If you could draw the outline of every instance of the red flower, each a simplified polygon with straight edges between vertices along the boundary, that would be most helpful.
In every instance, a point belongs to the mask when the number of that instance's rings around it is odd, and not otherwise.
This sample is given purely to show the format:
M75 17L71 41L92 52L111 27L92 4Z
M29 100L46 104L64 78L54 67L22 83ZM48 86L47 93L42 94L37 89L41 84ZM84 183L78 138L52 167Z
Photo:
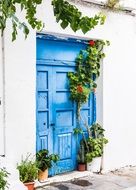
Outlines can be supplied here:
M83 91L83 87L80 85L78 85L77 88L77 92L82 93Z
M89 41L89 45L93 47L95 45L95 41L91 40Z

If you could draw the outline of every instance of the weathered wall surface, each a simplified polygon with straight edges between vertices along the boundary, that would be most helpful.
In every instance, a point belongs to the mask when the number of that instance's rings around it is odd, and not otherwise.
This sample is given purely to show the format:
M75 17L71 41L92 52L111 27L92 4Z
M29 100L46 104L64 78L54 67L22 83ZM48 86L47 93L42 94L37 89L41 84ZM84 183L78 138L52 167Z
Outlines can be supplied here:
M93 39L105 39L110 40L111 46L105 49L107 56L104 60L103 65L103 73L100 78L97 93L97 117L99 122L102 123L106 131L106 135L109 139L109 143L106 147L104 157L104 168L106 171L128 165L136 165L136 151L132 150L136 142L136 137L135 139L136 129L135 111L136 105L136 84L135 86L136 77L135 73L136 67L136 59L135 55L136 45L136 18L128 15L104 11L107 16L107 20L104 26L100 26L84 35L80 31L75 34L70 28L64 30L56 23L54 18L50 0L45 0L42 6L40 6L38 15L45 23L45 27L42 33L51 32L66 35L71 35L81 37L87 37ZM27 40L24 40L24 36L20 33L15 43L12 43L10 37L10 29L7 29L5 36L5 80L6 122L6 137L5 142L6 154L6 158L15 165L20 159L22 154L26 155L27 152L35 153L36 128L35 109L36 104L35 97L36 75L35 69L36 57L36 36L35 31L31 32ZM78 6L85 15L93 15L101 10L97 8L92 8L78 4Z

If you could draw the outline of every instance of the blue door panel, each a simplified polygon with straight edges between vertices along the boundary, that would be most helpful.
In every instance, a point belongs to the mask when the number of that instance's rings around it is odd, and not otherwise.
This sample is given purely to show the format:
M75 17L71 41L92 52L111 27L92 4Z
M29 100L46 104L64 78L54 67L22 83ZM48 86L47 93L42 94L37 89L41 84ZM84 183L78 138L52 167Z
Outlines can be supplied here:
M57 41L50 39L42 39L37 38L37 77L36 89L37 103L36 110L37 140L37 151L44 148L48 149L50 153L59 154L60 160L57 165L52 167L49 172L50 175L54 175L58 173L62 173L76 169L77 155L77 145L76 136L73 135L73 129L76 128L76 106L74 102L70 101L69 81L67 75L68 72L74 72L75 70L74 62L76 57L80 50L86 47L85 43L63 41ZM95 110L93 109L95 105L94 100L94 95L95 94L91 93L87 103L83 105L81 110L82 120L81 124L83 128L85 136L87 134L86 129L84 126L84 121L88 123L89 125L93 123Z
M51 98L52 88L50 84L49 86L49 78L51 78L52 74L52 70L47 67L37 65L37 104L36 114L37 132L37 151L45 148L46 149L50 149L51 152L53 152L53 147L52 143L53 135L52 130L49 126L51 118L52 117L49 110L49 104L50 106L50 110L52 105L51 102Z
M84 49L86 46L86 44L80 43L76 43L74 42L70 43L63 41L55 41L55 42L52 40L39 39L38 37L37 42L37 59L55 60L71 61L75 61L75 59L81 49Z
M58 162L59 170L58 172L61 173L72 170L76 167L75 163L76 157L76 147L75 138L73 134L73 130L76 126L75 117L75 106L69 99L70 94L69 89L68 80L67 76L68 72L74 72L75 68L71 67L64 67L56 66L58 67L53 67L53 82L54 80L53 87L53 107L54 113L53 111L54 129L54 153L58 153L60 157L60 161Z

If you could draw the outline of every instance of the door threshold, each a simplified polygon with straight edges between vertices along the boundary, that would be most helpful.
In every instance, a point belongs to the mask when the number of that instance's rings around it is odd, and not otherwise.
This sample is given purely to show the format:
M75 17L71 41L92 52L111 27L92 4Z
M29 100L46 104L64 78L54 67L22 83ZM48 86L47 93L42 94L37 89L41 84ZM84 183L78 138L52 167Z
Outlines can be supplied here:
M54 177L50 177L46 180L42 182L36 181L35 186L37 189L44 186L47 186L53 183L63 182L70 181L75 179L89 176L93 174L92 172L88 171L81 172L77 171L71 171L73 172L69 172L53 176Z

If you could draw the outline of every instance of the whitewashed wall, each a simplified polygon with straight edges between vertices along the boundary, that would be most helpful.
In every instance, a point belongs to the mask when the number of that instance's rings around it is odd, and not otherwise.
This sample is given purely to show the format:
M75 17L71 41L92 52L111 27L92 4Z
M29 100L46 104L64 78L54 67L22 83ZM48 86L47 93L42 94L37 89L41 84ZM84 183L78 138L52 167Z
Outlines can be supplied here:
M3 78L4 80L3 72L4 68L3 67L3 61L2 50L3 52L2 43L2 38L0 38L0 155L4 155L4 98L3 94L4 90L3 91L4 86L3 83L4 85L4 81Z
M10 178L10 190L20 189L21 190L25 189L22 184L17 181L18 175L16 170L17 162L19 162L24 154L24 158L27 153L32 153L32 157L35 153L36 135L36 131L35 106L36 108L35 102L36 96L35 98L36 78L36 66L35 68L36 60L36 36L35 31L32 31L27 40L24 40L24 35L20 32L15 42L11 42L11 29L9 24L4 36L4 56L5 60L3 61L1 58L1 65L4 64L5 70L3 74L5 78L5 137L4 141L5 153L5 157L3 158L0 157L0 167L4 166L11 173ZM4 127L2 122L0 122L0 133ZM1 148L2 146L4 144L0 144ZM0 90L2 93L2 87ZM4 111L2 110L0 113ZM3 97L2 100L3 103Z
M135 55L136 45L136 21L135 17L123 14L106 12L107 20L104 26L100 26L84 35L80 31L75 34L70 28L64 30L56 23L54 18L50 0L44 0L43 5L40 6L38 15L45 23L45 28L42 33L50 32L81 37L87 37L93 39L105 39L110 40L111 46L105 49L107 56L104 60L103 67L103 77L100 78L97 93L97 117L99 122L102 123L106 131L106 135L109 139L109 143L105 149L104 162L104 170L106 171L128 165L136 165L136 151L133 150L136 143L135 133L136 135L136 122L135 118L136 108L136 87L135 83L136 79L136 59ZM35 153L36 132L35 109L35 96L36 74L35 70L36 54L36 35L33 30L26 41L21 31L16 41L16 42L11 43L10 33L10 29L7 29L5 36L5 80L6 84L5 88L6 100L6 137L5 141L6 153L6 158L15 166L20 159L22 155L26 155L27 152ZM77 5L85 15L91 16L100 11L98 8L91 8L81 5Z
M23 34L20 34L15 42L11 42L11 37L7 29L5 36L5 76L6 84L5 88L6 98L6 150L6 156L14 160L20 158L20 155L28 152L35 153L35 145L36 131L35 124L36 126L35 113L35 99L36 77L36 69L35 65L36 61L36 37L35 32L31 32L27 40L24 40Z

